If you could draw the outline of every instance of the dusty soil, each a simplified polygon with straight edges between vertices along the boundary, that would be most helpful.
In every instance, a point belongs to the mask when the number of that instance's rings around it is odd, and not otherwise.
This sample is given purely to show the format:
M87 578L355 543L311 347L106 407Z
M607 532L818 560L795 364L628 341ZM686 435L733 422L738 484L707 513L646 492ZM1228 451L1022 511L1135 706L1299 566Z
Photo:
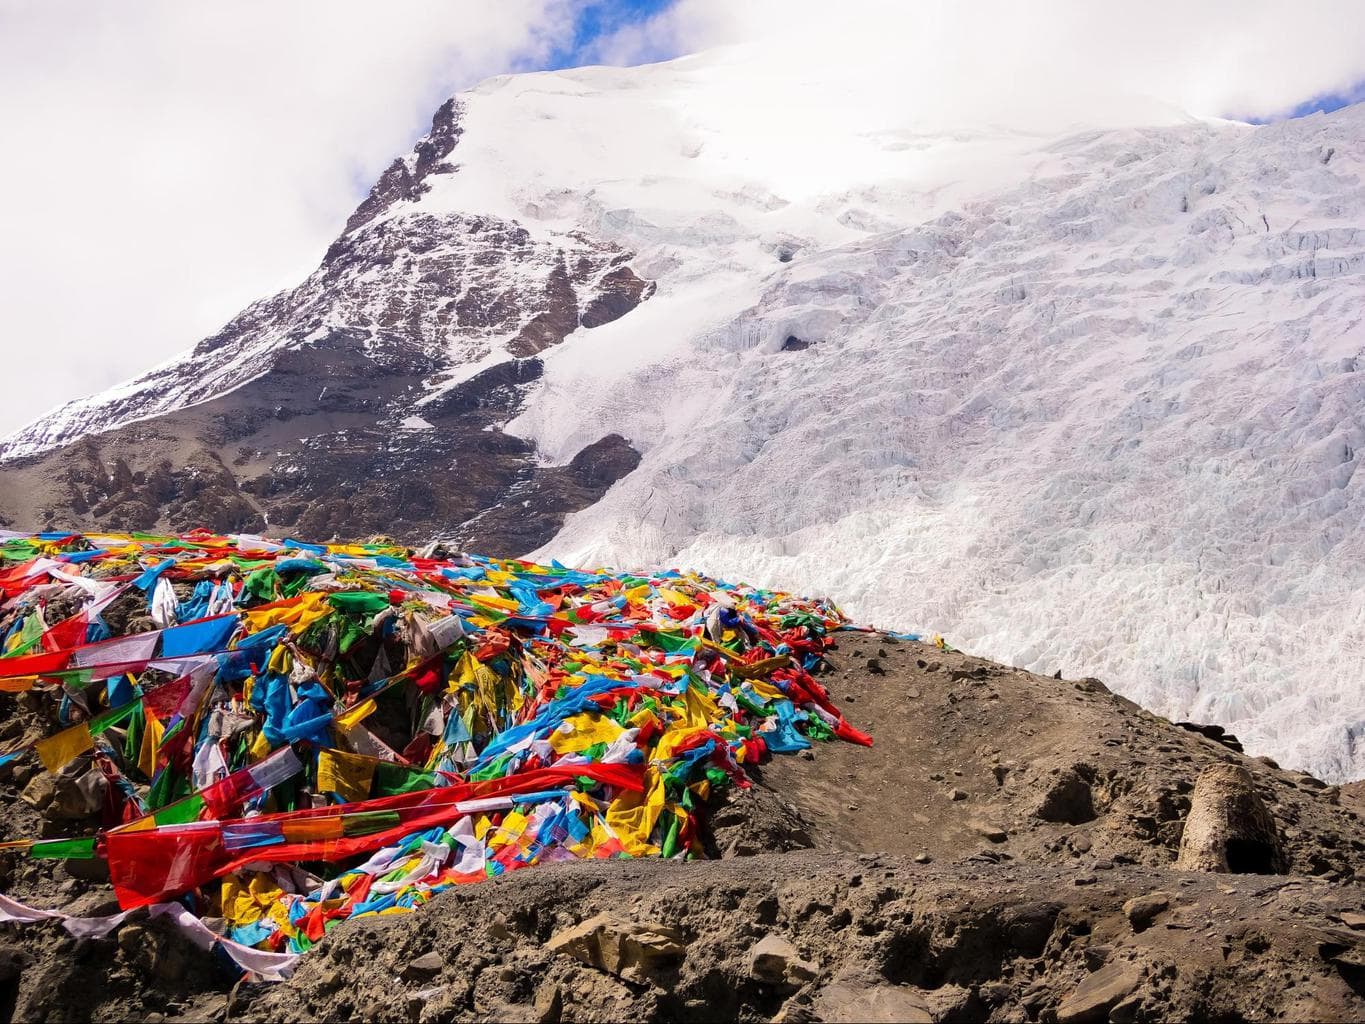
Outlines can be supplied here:
M1102 969L1112 997L1109 1007L1062 1019L1104 1019L1104 1011L1123 1005L1113 1019L1358 1019L1365 1005L1353 987L1361 981L1354 963L1365 937L1332 922L1352 902L1340 888L1320 881L1190 875L1176 880L1157 870L1132 867L1085 875L1068 869L997 865L921 866L900 858L853 857L809 852L689 864L561 865L446 894L425 914L338 931L288 986L273 987L243 1012L247 1021L306 1020L338 1016L422 1021L600 1019L683 1020L871 1020L911 1020L1054 1020L1073 993ZM618 921L676 930L683 952L618 974L547 949L557 935L603 910ZM777 981L754 975L753 949L770 934L788 940L808 969ZM1166 892L1169 906L1137 928L1122 909L1127 900ZM444 960L437 970L413 969L415 960L434 949Z
M1365 893L1357 882L1365 849L1361 786L1331 787L1153 717L1096 682L1048 679L925 645L851 633L841 638L822 680L854 723L875 735L873 748L821 743L808 755L776 757L710 815L711 862L624 861L546 866L447 893L416 914L352 922L328 936L284 985L247 984L225 962L198 952L156 922L132 921L103 941L77 941L53 925L0 928L0 1020L300 1020L354 1018L440 1022L474 1020L867 1020L1138 1021L1196 1017L1215 1020L1356 1020L1365 1013ZM1194 786L1204 768L1221 761L1244 766L1274 818L1287 875L1190 873L1173 869ZM51 863L0 862L8 891L92 914L110 912L108 888ZM0 798L14 807L19 781L0 779ZM35 824L22 803L15 830Z
M832 670L820 678L850 720L876 737L872 749L840 744L820 745L813 758L777 757L759 771L762 785L798 807L816 846L829 849L930 855L936 862L974 855L1039 863L1081 863L1085 857L1160 866L1174 863L1193 786L1203 768L1222 760L1247 767L1279 827L1291 873L1347 880L1365 873L1365 819L1357 796L1303 774L1278 770L1270 761L1243 756L1204 736L1179 728L1110 692L1099 680L1056 680L918 643L901 643L862 634L845 634L829 659Z

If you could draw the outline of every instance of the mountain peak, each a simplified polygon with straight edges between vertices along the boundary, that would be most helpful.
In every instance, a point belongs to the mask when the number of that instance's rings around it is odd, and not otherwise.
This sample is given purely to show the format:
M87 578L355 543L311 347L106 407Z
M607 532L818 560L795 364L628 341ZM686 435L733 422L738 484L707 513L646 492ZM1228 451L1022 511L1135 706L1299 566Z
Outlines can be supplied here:
M396 202L416 200L431 187L426 181L429 175L454 173L458 168L448 160L463 132L460 121L462 111L457 99L452 97L439 107L433 118L430 131L420 139L410 155L396 159L385 171L371 189L366 198L347 220L343 233L350 234L386 211Z

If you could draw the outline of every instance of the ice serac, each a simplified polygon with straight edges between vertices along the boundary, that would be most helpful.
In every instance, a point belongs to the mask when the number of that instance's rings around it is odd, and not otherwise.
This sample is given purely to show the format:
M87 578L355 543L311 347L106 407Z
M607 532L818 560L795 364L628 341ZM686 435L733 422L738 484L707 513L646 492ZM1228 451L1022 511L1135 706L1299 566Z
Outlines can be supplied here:
M535 356L577 330L611 322L648 298L654 286L632 272L630 251L581 231L556 231L479 213L455 212L434 216L414 206L436 177L459 172L450 158L461 136L461 106L453 99L441 107L426 138L384 172L314 273L299 286L254 304L189 353L110 393L71 403L5 441L0 507L8 521L150 529L204 524L219 529L287 528L321 535L379 533L415 537L448 531L510 554L548 540L568 511L594 501L614 480L597 471L598 463L629 471L631 457L592 461L593 450L634 451L625 439L605 433L583 447L594 472L541 465L531 442L501 432L542 370Z
M492 79L441 109L429 137L387 171L315 274L296 289L256 304L197 351L116 392L65 407L7 441L0 507L13 522L251 526L262 518L309 533L444 534L490 550L529 549L567 561L680 565L838 597L857 619L944 633L963 648L1032 669L1098 677L1168 717L1223 723L1255 751L1334 779L1365 775L1365 490L1356 469L1365 446L1362 300L1365 265L1365 108L1264 127L1197 119L1150 103L1096 103L1094 117L1044 110L1003 124L936 118L866 82L731 49L638 69L587 69Z

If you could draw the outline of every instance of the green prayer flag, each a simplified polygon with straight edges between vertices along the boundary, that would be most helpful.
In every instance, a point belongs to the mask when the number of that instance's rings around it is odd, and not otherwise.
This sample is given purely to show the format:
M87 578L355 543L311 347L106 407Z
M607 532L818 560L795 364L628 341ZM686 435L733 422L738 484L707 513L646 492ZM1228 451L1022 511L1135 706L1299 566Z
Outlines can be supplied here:
M79 838L50 840L34 843L29 852L31 857L41 859L93 859L95 855L95 836Z
M436 773L387 762L381 762L376 765L374 779L376 795L385 796L404 794L433 788L439 785L440 777Z

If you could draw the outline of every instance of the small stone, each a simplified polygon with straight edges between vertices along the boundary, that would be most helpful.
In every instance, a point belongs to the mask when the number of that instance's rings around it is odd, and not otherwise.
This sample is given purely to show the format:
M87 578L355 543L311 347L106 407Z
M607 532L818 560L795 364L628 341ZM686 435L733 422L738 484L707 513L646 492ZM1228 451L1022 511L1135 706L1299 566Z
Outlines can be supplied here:
M856 803L850 803L846 805L847 810L851 811L855 811L859 810L859 805Z
M1082 854L1090 851L1092 847L1092 842L1088 835L1084 833L1076 833L1071 836L1068 841L1071 849L1078 853Z
M885 670L880 659L876 658L868 658L865 664L866 670L871 673L880 675L885 674Z
M800 751L800 756L803 760L812 761L816 758L812 749L807 748Z
M1113 860L1106 858L1096 859L1092 866L1092 870L1101 871L1109 871L1114 870L1115 864Z
M921 692L915 689L910 689L905 692L905 695L908 699L915 700L921 699Z
M927 851L920 851L913 859L915 863L923 864L927 864L931 863L933 859Z
M928 777L930 781L937 782L943 781L945 777L942 772L933 772Z
M554 984L543 985L536 991L533 1002L533 1007L538 1024L556 1024L561 1019L563 1011L563 996L560 987Z
M151 937L149 931L144 926L135 923L128 925L123 925L118 934L117 941L120 948L126 953L130 955L136 954L148 944Z
M1091 971L1098 970L1106 964L1113 951L1112 946L1101 944L1088 947L1083 950L1083 955L1087 969Z
M935 660L930 660L926 667L926 672L937 672L941 670L942 666L940 662Z
M1000 843L1005 842L1008 838L1008 833L1004 828L995 823L978 823L975 827L976 831L984 838L993 843Z
M1095 884L1097 880L1093 874L1091 875L1079 875L1072 879L1075 886L1086 886Z
M955 788L949 791L949 796L952 801L962 801L967 799L968 795L964 790Z
M1123 910L1135 932L1141 932L1148 928L1156 917L1170 907L1170 895L1163 892L1154 892L1149 894L1131 899L1124 903Z
M1349 911L1341 913L1340 918L1341 922L1348 928L1355 930L1365 929L1365 914Z
M1128 1024L1136 1019L1138 1011L1142 1001L1138 994L1132 994L1115 1004L1109 1011L1109 1018L1110 1024Z
M436 951L431 951L414 959L407 964L402 972L404 977L413 977L426 975L440 971L445 963L444 957Z

